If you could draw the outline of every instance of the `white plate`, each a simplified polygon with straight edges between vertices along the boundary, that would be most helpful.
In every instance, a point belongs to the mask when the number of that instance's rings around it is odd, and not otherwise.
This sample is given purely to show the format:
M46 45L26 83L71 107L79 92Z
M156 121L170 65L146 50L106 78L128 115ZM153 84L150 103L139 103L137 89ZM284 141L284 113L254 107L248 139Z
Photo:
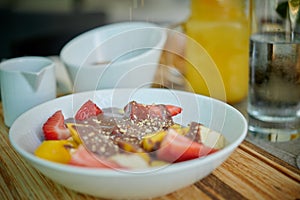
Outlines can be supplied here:
M30 110L19 117L12 126L9 133L9 138L11 143L18 153L34 167L49 178L73 190L83 193L105 198L116 199L139 199L150 198L165 195L179 189L194 183L211 173L215 168L222 164L238 145L242 142L246 135L247 131L247 121L240 112L226 103L207 97L185 92L163 89L147 89L125 89L103 90L80 93L62 97L40 105ZM121 171L106 169L98 169L84 168L55 163L35 157L33 153L36 147L41 143L42 137L41 125L56 111L61 109L66 117L72 117L81 105L89 99L93 101L101 108L114 106L124 107L129 101L134 100L141 103L150 104L154 103L173 104L183 108L182 113L173 119L180 124L186 125L192 121L197 121L215 130L220 132L226 137L228 144L225 148L215 153L205 157L162 167L136 171Z

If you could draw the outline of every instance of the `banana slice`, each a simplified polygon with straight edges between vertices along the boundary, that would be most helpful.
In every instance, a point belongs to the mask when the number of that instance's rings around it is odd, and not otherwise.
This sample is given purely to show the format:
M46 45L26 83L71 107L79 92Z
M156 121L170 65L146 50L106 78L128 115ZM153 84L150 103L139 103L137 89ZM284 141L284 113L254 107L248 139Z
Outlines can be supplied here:
M215 131L210 129L209 128L202 125L200 127L200 135L202 143L206 145L207 146L217 149L225 148L223 147L226 145L226 141L224 136L218 132Z

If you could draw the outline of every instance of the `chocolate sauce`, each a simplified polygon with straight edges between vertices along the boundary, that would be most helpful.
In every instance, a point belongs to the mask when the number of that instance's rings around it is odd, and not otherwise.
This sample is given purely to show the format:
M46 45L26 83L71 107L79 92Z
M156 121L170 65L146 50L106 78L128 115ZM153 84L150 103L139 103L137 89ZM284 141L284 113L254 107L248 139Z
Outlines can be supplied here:
M72 118L66 120L66 123L74 123L73 127L77 132L83 143L90 151L98 155L108 157L122 151L122 147L118 144L129 143L135 146L140 146L141 140L147 135L166 129L174 124L172 118L166 110L166 108L162 105L154 105L150 108L134 102L130 102L123 110L119 108L106 108L102 109L103 112L96 116L91 117L85 120L77 121Z
M202 143L201 138L201 128L202 124L195 122L191 122L190 127L189 125L189 130L185 136L189 138L194 141L199 142L197 143Z

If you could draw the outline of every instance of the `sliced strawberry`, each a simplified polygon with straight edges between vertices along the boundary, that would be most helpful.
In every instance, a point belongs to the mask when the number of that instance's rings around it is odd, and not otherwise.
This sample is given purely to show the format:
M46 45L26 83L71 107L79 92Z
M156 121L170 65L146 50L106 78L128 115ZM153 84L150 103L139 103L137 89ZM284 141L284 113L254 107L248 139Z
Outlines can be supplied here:
M145 105L137 103L138 102L132 101L131 100L124 108L124 112L126 116L131 117L129 118L135 120L142 119L146 119L147 117L147 109Z
M83 145L79 145L76 151L71 155L71 159L68 164L72 165L85 167L102 168L122 168L121 166L112 161L110 161L104 158L99 158L95 155L87 150Z
M149 105L147 106L149 110L149 112L154 114L158 116L165 116L163 115L171 116L171 117L176 115L180 113L181 113L182 109L183 108L172 105L167 105L159 104L157 105Z
M126 115L130 117L132 119L138 119L143 120L148 118L157 117L158 117L162 119L167 119L180 113L181 113L182 109L182 108L172 105L166 105L162 104L150 105L141 104L134 101L132 101L125 106L124 110Z
M172 116L174 116L181 113L182 112L182 108L177 106L171 105L165 105L167 112Z
M42 128L44 133L44 136L45 140L57 140L66 139L70 137L71 135L69 129L65 126L64 121L64 117L61 110L57 111L44 123L44 124Z
M90 100L89 100L83 104L77 112L75 116L75 119L78 120L84 120L92 116L96 116L101 113L102 113L102 110L94 103Z
M215 149L211 148L199 143L195 142L184 136L179 134L173 129L169 129L167 134L164 138L162 142L160 147L157 152L157 157L162 160L169 162L179 162L201 157L212 153L218 151Z

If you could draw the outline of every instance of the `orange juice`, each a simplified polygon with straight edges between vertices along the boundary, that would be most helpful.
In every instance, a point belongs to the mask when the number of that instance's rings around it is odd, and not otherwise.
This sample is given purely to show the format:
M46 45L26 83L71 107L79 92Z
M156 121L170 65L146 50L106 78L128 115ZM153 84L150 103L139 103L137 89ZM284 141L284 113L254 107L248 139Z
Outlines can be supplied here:
M250 23L248 5L247 0L191 0L191 15L185 26L185 30L188 37L186 49L186 59L190 62L187 66L186 73L186 77L191 87L195 92L214 97L232 103L240 101L247 96L248 88L249 36L250 32L249 27ZM198 44L204 48L213 61L203 60L200 55L204 53L198 51L194 43ZM222 88L224 92L222 94ZM212 64L214 61L215 65Z

